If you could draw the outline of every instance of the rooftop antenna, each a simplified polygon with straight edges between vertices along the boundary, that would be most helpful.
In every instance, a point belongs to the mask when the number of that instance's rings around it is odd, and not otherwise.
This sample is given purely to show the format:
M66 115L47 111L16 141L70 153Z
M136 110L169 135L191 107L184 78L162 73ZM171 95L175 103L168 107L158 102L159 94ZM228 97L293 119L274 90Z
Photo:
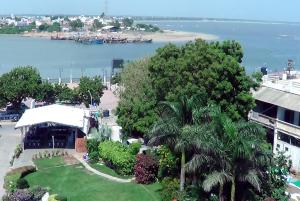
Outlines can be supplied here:
M108 14L108 2L109 1L105 0L104 5L105 3L104 7L104 11L106 17Z

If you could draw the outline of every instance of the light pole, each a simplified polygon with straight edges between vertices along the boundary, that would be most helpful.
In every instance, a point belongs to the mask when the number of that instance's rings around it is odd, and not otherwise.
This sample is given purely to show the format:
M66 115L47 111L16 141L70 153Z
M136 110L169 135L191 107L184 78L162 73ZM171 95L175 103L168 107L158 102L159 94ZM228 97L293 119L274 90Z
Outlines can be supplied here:
M90 96L91 102L91 104L90 102L91 106L93 105L92 102L92 96L90 90L88 90Z

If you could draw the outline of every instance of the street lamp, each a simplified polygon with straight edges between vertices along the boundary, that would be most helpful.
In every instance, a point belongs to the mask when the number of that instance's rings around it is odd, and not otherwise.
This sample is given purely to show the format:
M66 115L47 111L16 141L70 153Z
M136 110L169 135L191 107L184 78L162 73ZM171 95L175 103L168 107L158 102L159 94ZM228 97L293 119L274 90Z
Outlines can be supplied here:
M88 90L90 96L91 102L90 104L93 105L92 102L92 96L90 90Z

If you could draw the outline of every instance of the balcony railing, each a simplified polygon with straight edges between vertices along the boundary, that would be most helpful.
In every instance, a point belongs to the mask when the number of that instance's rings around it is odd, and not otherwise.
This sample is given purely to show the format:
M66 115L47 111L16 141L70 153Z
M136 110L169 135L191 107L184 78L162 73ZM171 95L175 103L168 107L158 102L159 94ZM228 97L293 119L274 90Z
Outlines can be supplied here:
M259 112L250 111L249 115L249 119L256 122L261 124L266 127L271 128L275 127L276 118L275 120L274 118L258 113Z
M258 123L269 128L277 129L282 132L287 133L291 134L289 135L293 135L296 137L300 137L300 126L299 126L285 122L284 121L273 118L259 113L257 112L251 111L249 114L249 119Z

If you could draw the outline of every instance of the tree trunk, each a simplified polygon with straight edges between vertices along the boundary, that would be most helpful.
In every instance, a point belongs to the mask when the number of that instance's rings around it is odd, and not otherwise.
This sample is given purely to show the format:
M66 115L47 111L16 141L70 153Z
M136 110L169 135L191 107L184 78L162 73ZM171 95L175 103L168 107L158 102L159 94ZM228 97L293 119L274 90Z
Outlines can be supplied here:
M235 184L235 179L233 176L231 187L231 201L235 201L235 193L236 189Z
M180 181L180 191L183 191L184 190L185 178L185 153L186 152L182 151L181 156L181 166Z
M219 201L224 201L223 190L224 192L224 185L222 184L220 184L219 193Z

